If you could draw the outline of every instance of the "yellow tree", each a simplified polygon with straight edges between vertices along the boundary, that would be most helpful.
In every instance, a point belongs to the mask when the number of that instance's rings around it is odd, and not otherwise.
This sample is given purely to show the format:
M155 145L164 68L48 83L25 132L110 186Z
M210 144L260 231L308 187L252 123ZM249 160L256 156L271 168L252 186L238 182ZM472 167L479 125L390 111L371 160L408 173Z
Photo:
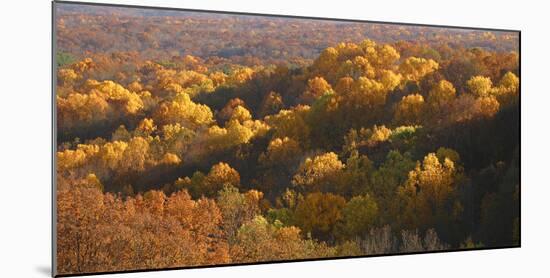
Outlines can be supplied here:
M343 77L339 79L334 89L336 93L340 95L344 95L348 94L352 91L354 82L354 79L350 77Z
M331 81L336 79L336 68L338 68L339 60L339 54L337 49L333 47L328 47L321 52L318 58L314 61L313 66L316 73L322 74L327 80Z
M68 86L72 85L75 81L83 77L79 75L72 69L59 69L57 75L58 80L58 84L62 85L63 86Z
M495 96L488 96L486 97L481 97L477 98L472 109L473 109L474 115L478 115L484 117L491 117L496 114L499 110L500 108L500 104Z
M293 178L292 182L294 186L297 186L306 191L329 190L334 187L345 166L334 152L330 152L310 158L307 158L299 167Z
M150 158L149 148L150 148L148 141L141 137L134 137L129 141L128 146L124 151L122 155L124 158L119 166L121 171L143 171L147 165L148 161Z
M295 227L284 227L277 221L271 225L263 216L258 216L251 221L241 226L238 231L235 244L231 246L231 255L235 262L255 262L310 258L330 256L333 252L323 244L319 244L310 239L306 240L302 239L299 228Z
M449 221L460 216L461 212L461 206L455 195L457 188L457 181L459 173L455 164L450 158L446 156L440 161L435 153L430 153L424 159L422 164L418 163L415 169L409 172L408 178L404 185L398 187L398 195L400 199L400 203L402 210L400 216L402 228L410 229L434 227L438 221Z
M507 72L500 80L497 87L495 88L498 100L500 104L505 105L509 105L513 103L517 98L519 94L519 79L516 75L511 72Z
M153 119L145 118L140 121L134 132L136 135L144 137L150 136L151 134L157 130L157 126L154 123Z
M127 114L135 114L144 108L144 104L139 94L130 91L125 88L121 85L109 80L100 82L95 80L88 80L84 87L88 90L88 94L96 94L106 100L109 101L115 110ZM117 107L122 104L121 108Z
M194 103L186 93L180 93L171 101L162 103L154 114L154 120L162 125L169 124L174 124L178 123L190 129L196 129L202 126L209 125L213 122L213 116L212 112L208 106Z
M456 90L451 82L445 80L441 80L430 90L427 102L433 116L437 115L445 111L442 111L455 99L456 95Z
M515 74L511 72L507 72L501 79L498 84L499 85L497 86L503 90L510 91L515 91L519 89L519 79Z
M308 83L306 91L302 94L302 100L307 103L311 103L317 99L325 94L334 92L332 90L332 89L331 85L322 77L315 77L313 78L308 80Z
M237 121L241 123L252 120L252 116L250 112L247 109L240 105L238 105L238 106L234 108L231 115L229 120L231 121L233 120Z
M306 117L310 110L310 106L298 106L288 110L280 110L278 114L267 116L265 120L274 130L274 137L283 138L288 137L298 142L304 147L309 145L310 129L306 121Z
M228 164L223 162L219 162L211 167L209 172L204 179L202 183L198 189L199 193L208 196L213 196L226 185L231 185L236 187L240 187L240 177L239 173Z
M402 98L402 99L397 105L395 110L394 119L397 123L407 125L413 125L422 123L423 118L425 109L425 104L423 96L419 94L412 94Z
M419 82L423 77L435 71L439 68L439 64L433 60L429 59L413 57L407 57L399 66L399 71L407 81Z
M264 165L269 167L273 167L278 165L282 165L287 166L287 162L292 160L296 158L301 153L301 149L297 141L288 137L282 138L276 138L270 141L267 148L266 152L261 154L259 158L259 162Z
M230 86L237 86L242 84L250 80L254 74L254 70L248 67L241 67L232 71L227 78L226 84Z
M471 93L478 97L488 97L492 95L493 91L492 84L493 86L491 79L487 77L479 76L474 76L467 81L467 86Z
M220 123L221 122L225 122L229 120L230 119L234 109L239 106L246 108L246 104L245 103L242 99L238 98L234 98L230 100L229 100L223 108L216 115Z
M370 147L374 147L381 143L387 141L392 135L392 130L388 128L384 125L379 126L375 125L371 128L363 128L363 127L358 130L352 128L348 132L344 138L344 144L343 149L346 154L348 154L360 147L366 146Z

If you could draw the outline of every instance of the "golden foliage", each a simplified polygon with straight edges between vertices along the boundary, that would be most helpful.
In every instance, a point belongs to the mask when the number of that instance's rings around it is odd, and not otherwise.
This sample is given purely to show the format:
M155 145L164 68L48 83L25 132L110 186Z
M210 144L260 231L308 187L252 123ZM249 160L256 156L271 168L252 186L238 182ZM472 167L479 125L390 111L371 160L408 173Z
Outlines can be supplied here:
M473 76L467 83L468 89L475 95L479 97L488 97L493 94L492 93L492 82L490 78L481 76Z
M424 115L425 111L425 104L423 96L419 94L412 94L403 97L396 107L394 118L396 122L401 124L410 125L420 124Z
M309 135L310 132L309 127L306 122L305 118L310 109L310 106L299 106L289 110L280 110L278 114L274 115L267 116L265 119L266 123L273 127L274 131L275 129L274 137L282 138L287 137L291 138L305 145L309 144L308 143Z
M144 104L139 94L131 92L120 85L112 81L106 81L100 82L93 80L88 80L84 87L85 93L72 92L65 97L57 96L58 122L59 129L63 129L87 126L111 120L114 118L118 119L127 116L136 114L144 108Z
M183 126L192 129L196 129L202 126L209 125L213 122L213 116L212 112L208 106L194 103L186 93L179 93L174 99L173 101L166 102L161 104L154 117L155 122L162 124L174 124L178 123Z
M284 163L293 159L302 152L298 142L288 137L281 138L276 138L269 142L266 152L261 154L258 161L264 165L271 166Z
M326 234L324 235L331 234L334 230L336 223L342 219L342 210L346 203L343 197L329 193L324 193L317 192L306 195L305 199L297 204L295 214L296 222L301 229L305 232L319 235Z
M418 82L425 76L433 72L439 68L439 64L433 60L429 59L413 57L407 57L399 66L399 71L403 76L406 80Z
M331 185L329 183L333 182L341 172L345 166L338 158L337 154L330 152L311 158L307 158L299 167L292 180L293 185L302 187L311 190L310 187L318 188L322 188L323 185Z
M239 105L233 109L231 116L229 120L232 121L237 121L241 123L252 120L252 116L250 112L245 108L244 107Z
M453 201L452 197L457 187L456 181L458 173L454 161L445 156L441 162L435 153L430 153L424 159L422 164L418 163L415 169L409 172L408 178L404 185L398 188L398 194L402 208L402 224L405 228L420 227L432 227L434 219L440 215L447 213L448 203ZM450 150L439 151L441 156L444 153L451 153Z
M170 165L175 164L179 164L183 161L175 154L169 153L165 153L161 161L162 164Z
M231 185L237 187L240 185L240 176L238 172L234 169L230 167L227 163L220 162L220 163L213 165L208 174L205 178L203 185L203 191L208 195L212 195L223 188L224 185Z
M91 57L59 67L56 100L59 133L56 157L59 274L251 262L448 249L432 228L455 247L467 236L493 238L510 232L503 229L494 234L472 227L476 216L489 227L496 213L510 214L510 203L500 190L514 191L503 180L514 179L514 162L507 159L509 152L486 144L493 139L467 140L461 129L492 133L519 100L520 80L513 72L517 72L518 52L501 52L500 45L490 44L497 51L466 47L450 48L444 40L439 46L432 43L443 36L440 32L423 42L400 41L386 44L367 39L358 43L342 42L322 50L318 57L293 57L296 53L318 51L318 41L304 50L292 42L269 50L269 55L284 57L285 63L272 64L276 59L263 60L253 55L227 55L213 45L191 45L167 52L164 44L154 40L150 29L140 33L140 43L156 46L142 53L123 51L104 53L85 52ZM471 32L462 42L506 40L505 35ZM391 41L415 30L375 28L369 32L384 32L384 41ZM169 17L157 20L186 31L179 39L190 36L188 27L196 20L174 20ZM518 242L518 217L513 215L511 238ZM279 38L269 36L256 45L271 44ZM462 204L476 207L481 202L481 212L465 210ZM59 22L62 31L72 21ZM474 163L479 152L487 156ZM219 50L220 56L204 57ZM181 55L182 51L201 55ZM440 146L456 146L457 151ZM412 160L425 155L422 162ZM470 176L464 178L466 165ZM131 28L131 20L122 29ZM90 40L98 39L85 32ZM243 46L240 40L234 50Z
M237 234L235 244L231 249L231 257L240 262L273 261L306 258L314 258L324 254L321 252L326 252L328 248L317 244L311 240L305 240L300 237L300 229L296 227L281 227L280 222L272 224L268 223L266 219L261 216L257 216L256 218L240 227Z
M441 80L430 90L427 102L434 113L440 111L453 101L454 101L456 94L456 90L451 82L445 80Z
M310 103L314 101L321 96L332 93L332 88L330 84L322 77L315 77L313 78L308 80L307 90L303 93L302 98L306 103Z

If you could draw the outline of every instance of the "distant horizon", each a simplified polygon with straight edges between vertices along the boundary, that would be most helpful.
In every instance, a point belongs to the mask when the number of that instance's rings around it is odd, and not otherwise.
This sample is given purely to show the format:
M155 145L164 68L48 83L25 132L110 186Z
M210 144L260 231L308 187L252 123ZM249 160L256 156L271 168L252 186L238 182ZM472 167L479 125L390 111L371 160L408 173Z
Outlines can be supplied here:
M124 5L118 6L101 6L101 4L89 3L80 4L74 3L57 2L56 9L60 16L65 15L113 16L111 19L120 18L124 18L131 21L140 18L147 18L151 19L155 18L159 20L169 18L205 20L215 20L220 23L225 19L238 19L243 21L233 22L229 30L248 27L250 23L258 23L260 22L282 24L302 24L310 25L314 22L313 26L319 32L328 27L333 28L340 25L347 25L362 31L363 37L373 39L379 42L389 43L393 43L403 39L388 37L377 37L371 35L373 28L383 28L387 30L406 30L414 32L429 33L434 33L463 34L461 35L490 33L499 36L510 36L514 37L506 51L517 51L518 32L510 31L500 31L481 29L466 29L459 27L451 27L445 28L434 26L422 26L428 24L421 24L407 23L407 25L400 25L396 23L385 23L371 22L367 20L345 21L335 19L315 18L313 21L309 18L301 18L297 16L261 15L233 12L229 15L219 11L188 11L184 9L171 10L165 9L125 7ZM362 39L340 39L340 41L354 42L358 42ZM484 48L488 46L481 45L469 45L469 47L477 47ZM259 26L260 30L268 28L268 26ZM416 33L410 35L411 39ZM200 54L193 55L204 56ZM232 32L240 32L236 30ZM329 45L327 42L325 47Z

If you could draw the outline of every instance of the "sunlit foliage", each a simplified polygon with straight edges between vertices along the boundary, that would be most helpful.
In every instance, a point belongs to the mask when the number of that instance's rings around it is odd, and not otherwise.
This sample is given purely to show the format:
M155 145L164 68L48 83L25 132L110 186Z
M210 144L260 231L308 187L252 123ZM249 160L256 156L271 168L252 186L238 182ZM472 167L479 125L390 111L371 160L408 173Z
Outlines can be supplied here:
M58 273L63 274L241 263L315 258L432 251L463 248L514 246L520 242L519 201L519 108L520 88L518 38L517 33L464 31L450 29L358 23L335 25L331 22L248 17L213 17L191 14L137 15L128 10L107 17L77 9L71 11L60 9L57 14L56 128L57 246Z

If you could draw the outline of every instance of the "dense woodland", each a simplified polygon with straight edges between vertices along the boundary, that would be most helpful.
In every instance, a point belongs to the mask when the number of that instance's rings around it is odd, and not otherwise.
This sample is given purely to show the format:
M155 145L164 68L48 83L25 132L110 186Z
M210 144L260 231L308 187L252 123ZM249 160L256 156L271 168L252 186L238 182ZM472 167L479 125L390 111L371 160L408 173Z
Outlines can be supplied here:
M517 33L478 31L378 24L165 11L140 10L56 4L57 58L56 101L57 139L56 172L57 193L57 272L62 274L350 256L511 246L518 246L520 237L519 208L519 45Z

